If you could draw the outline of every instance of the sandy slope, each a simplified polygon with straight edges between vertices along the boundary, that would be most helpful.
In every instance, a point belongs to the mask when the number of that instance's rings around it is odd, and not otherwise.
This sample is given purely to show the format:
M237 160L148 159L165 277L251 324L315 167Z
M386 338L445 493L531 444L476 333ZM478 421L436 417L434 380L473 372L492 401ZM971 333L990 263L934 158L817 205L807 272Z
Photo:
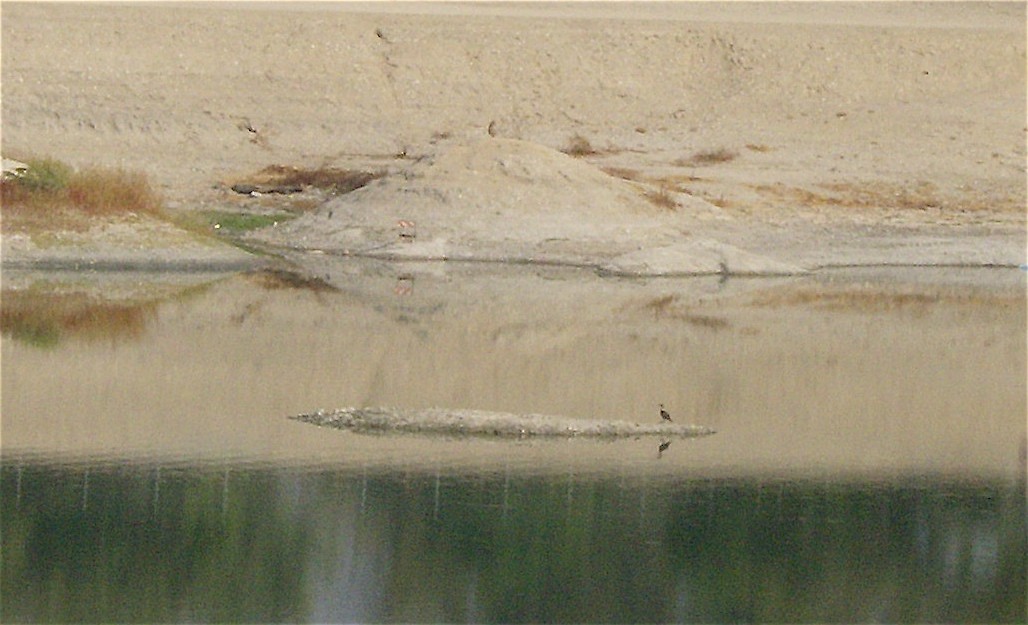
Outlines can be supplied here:
M52 155L77 164L117 165L146 170L179 208L235 205L224 184L270 163L380 167L408 173L419 157L438 156L438 141L470 145L493 134L557 150L578 133L601 151L583 160L599 168L619 167L640 183L678 192L679 211L663 233L683 231L804 267L863 262L1014 264L1024 261L1025 149L1025 6L1018 3L746 5L719 4L545 5L321 5L59 5L4 2L2 10L3 149L5 156ZM706 165L695 153L722 149L733 157ZM504 190L483 185L477 191L501 198ZM700 211L690 197L708 201Z

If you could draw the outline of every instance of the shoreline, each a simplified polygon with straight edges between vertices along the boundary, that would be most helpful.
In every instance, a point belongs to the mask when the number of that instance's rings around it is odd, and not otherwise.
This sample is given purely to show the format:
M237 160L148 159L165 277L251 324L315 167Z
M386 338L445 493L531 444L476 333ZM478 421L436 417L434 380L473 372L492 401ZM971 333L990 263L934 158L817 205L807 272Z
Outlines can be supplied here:
M50 155L74 165L139 169L150 176L175 212L217 211L259 215L288 200L239 196L230 187L268 166L383 170L385 178L339 197L309 196L299 218L256 234L273 256L293 256L298 248L336 253L370 246L380 250L359 255L402 262L450 260L576 266L624 276L793 275L839 266L1018 267L1028 263L1024 4L971 4L931 7L886 4L735 7L730 2L617 5L285 5L242 7L228 4L110 5L4 3L2 79L5 158ZM247 268L274 261L162 225L103 224L84 233L51 232L40 242L3 224L2 268L184 271ZM417 222L417 242L397 243L397 222ZM290 38L299 24L307 25L301 46Z

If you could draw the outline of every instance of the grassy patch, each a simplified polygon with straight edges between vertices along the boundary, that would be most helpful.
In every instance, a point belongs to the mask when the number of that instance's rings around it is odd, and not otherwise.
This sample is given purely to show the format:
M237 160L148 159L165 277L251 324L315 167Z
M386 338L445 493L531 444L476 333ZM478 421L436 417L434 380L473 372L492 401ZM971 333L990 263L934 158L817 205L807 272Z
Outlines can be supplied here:
M926 210L932 208L942 208L943 202L938 196L938 188L932 183L923 182L904 186L885 183L862 184L846 183L835 183L819 185L820 192L798 187L789 187L780 183L769 185L756 185L753 189L763 195L792 202L806 207L825 206L864 209L877 208Z
M105 218L130 217L144 215L165 219L161 197L150 185L145 174L116 168L89 168L78 171L56 159L44 158L27 160L28 169L22 176L8 176L0 182L0 201L3 207L5 231L26 233L33 235L57 230L86 231L96 223L98 217Z
M735 159L739 154L735 151L724 148L699 151L688 157L676 160L674 164L678 166L708 166L728 162Z
M120 169L92 168L76 171L62 162L52 159L34 159L28 161L28 171L21 177L10 177L0 182L0 193L7 216L12 213L63 210L74 210L93 215L122 215L130 213L160 215L162 206L161 198L151 186L145 174Z
M374 180L385 176L385 171L370 171L328 167L307 168L278 165L270 165L241 182L255 185L261 188L274 189L292 189L315 188L337 195L348 193L364 186Z
M158 194L152 189L146 176L141 173L122 170L87 169L73 175L68 187L68 198L73 206L90 214L99 215L112 215L130 213L157 215L161 214L162 202Z
M28 168L22 176L5 180L5 190L12 194L19 192L26 197L38 197L56 194L67 188L71 179L73 172L72 168L66 164L54 159L45 158L32 160L27 163Z
M653 204L658 207L670 210L674 210L678 207L677 203L674 199L668 186L663 184L656 190L652 190L645 193L645 197Z
M209 210L196 213L182 217L188 222L184 226L209 232L213 230L223 234L238 234L270 226L293 219L296 215L288 213L263 214L229 211Z

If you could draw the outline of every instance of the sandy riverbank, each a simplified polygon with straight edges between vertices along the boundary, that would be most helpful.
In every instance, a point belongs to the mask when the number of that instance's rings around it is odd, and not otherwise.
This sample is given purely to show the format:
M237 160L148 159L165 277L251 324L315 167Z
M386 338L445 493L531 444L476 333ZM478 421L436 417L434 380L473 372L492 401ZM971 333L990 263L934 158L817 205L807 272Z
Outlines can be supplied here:
M1018 3L742 5L712 3L488 5L269 4L71 5L4 2L2 13L3 155L50 155L78 165L107 165L143 170L160 186L173 209L252 210L257 202L230 192L230 183L270 164L384 169L394 174L291 223L289 230L260 235L272 244L337 252L398 243L395 226L399 220L417 221L417 247L395 248L413 257L491 256L582 262L630 273L767 273L851 264L974 265L1017 266L1025 259L1025 8ZM106 247L101 228L92 247L71 243L53 253L3 232L4 260L42 262L55 253L102 261ZM561 153L577 135L594 151L574 158ZM356 227L343 221L361 206L375 208ZM161 242L135 253L144 258Z

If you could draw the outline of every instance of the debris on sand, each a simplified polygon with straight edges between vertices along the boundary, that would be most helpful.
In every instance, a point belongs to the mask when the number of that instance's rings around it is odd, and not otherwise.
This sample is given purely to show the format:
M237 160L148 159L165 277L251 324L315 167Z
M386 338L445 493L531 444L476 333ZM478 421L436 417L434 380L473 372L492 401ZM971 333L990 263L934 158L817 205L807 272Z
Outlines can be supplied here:
M611 439L653 436L689 438L715 434L714 430L703 426L678 424L669 422L646 424L617 420L580 419L534 414L520 414L472 410L450 410L442 409L408 410L389 408L343 408L330 411L318 411L289 418L319 426L331 427L363 433L388 434L392 433L449 436L470 436L508 438L546 437L553 438L596 438Z

